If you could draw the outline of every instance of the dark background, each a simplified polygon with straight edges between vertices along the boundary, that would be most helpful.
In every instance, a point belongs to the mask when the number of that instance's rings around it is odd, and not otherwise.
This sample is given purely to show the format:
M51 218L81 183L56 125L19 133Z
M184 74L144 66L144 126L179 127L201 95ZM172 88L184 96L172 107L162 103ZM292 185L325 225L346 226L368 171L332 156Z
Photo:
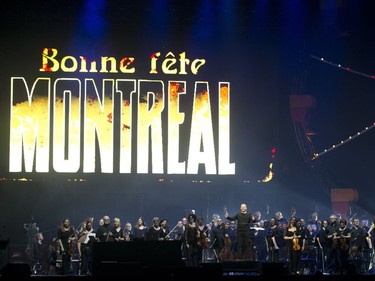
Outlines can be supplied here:
M102 215L121 218L123 225L127 220L134 224L140 215L150 224L153 216L166 217L171 228L192 210L209 221L214 213L222 214L224 205L233 214L242 202L246 202L250 212L261 211L265 219L269 219L277 211L282 211L287 218L294 207L299 217L307 218L314 211L318 211L321 218L329 217L331 210L330 188L352 188L358 190L359 200L351 203L346 217L356 213L371 220L375 210L372 202L375 195L372 176L374 161L373 143L375 131L371 130L311 161L313 153L319 153L374 124L374 79L370 78L374 71L374 21L368 1L201 1L50 1L2 1L0 89L1 130L0 147L0 238L9 238L14 247L26 244L27 231L23 228L25 223L36 223L48 240L55 237L61 218L68 217L76 227L88 216L94 216L95 224ZM194 81L209 81L213 96L217 93L218 81L231 82L231 161L236 163L236 176L206 176L203 168L198 175L177 175L103 174L99 171L94 174L56 174L52 168L49 174L23 173L9 173L9 131L10 77L23 76L30 83L38 77L86 77L81 74L50 73L46 75L38 71L41 64L41 50L46 47L58 48L61 57L66 55L96 57L107 55L117 57L132 56L136 58L137 73L124 77L119 74L107 76L114 78L154 79L187 81L188 92L192 93ZM155 51L178 54L185 51L189 58L206 58L206 63L197 76L149 75L149 56ZM316 107L307 110L302 122L296 122L291 113L289 99L291 95L310 95L316 100ZM269 183L259 183L268 173L272 161L274 177ZM189 123L183 125L182 143L189 138ZM183 104L188 119L192 106ZM332 64L320 61L314 57L323 57ZM272 148L276 148L275 159L271 158ZM30 180L24 182L16 180L24 177ZM95 79L105 78L98 75Z

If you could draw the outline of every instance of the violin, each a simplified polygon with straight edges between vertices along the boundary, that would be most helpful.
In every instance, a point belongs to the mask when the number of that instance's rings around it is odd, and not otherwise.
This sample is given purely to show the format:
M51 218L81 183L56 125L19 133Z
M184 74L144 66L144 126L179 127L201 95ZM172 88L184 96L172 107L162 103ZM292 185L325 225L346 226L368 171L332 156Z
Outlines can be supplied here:
M300 250L301 247L300 246L298 242L298 239L296 235L294 233L293 242L293 250Z

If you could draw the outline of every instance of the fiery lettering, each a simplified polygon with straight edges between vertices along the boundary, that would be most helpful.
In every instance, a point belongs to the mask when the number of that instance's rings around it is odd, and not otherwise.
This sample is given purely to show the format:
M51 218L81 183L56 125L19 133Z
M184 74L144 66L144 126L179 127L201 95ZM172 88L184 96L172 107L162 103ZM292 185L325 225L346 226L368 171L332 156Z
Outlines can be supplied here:
M235 174L235 164L230 162L230 100L230 87L229 83L220 82L219 85L219 138L218 145L219 149L218 158L218 164L219 174Z
M56 72L60 69L64 72L76 72L78 69L78 72L98 72L96 60L90 63L90 70L87 70L87 62L85 56L79 56L80 59L78 60L73 56L66 56L62 57L60 63L57 57L58 53L58 50L54 48L44 48L42 52L42 67L38 70L44 72ZM119 71L123 73L135 73L135 68L130 66L134 63L135 59L132 57L125 57L121 59L118 65L119 69L117 69L117 61L114 57L102 56L100 63L101 64L100 73L118 73ZM108 62L110 70L107 69Z
M132 137L131 131L132 117L132 109L131 105L133 101L132 100L132 95L136 90L136 80L121 79L116 81L116 92L120 94L120 99L122 104L121 109L121 124L119 129L120 131L120 168L119 166L120 173L131 173L131 161Z
M139 94L138 113L138 126L137 149L137 169L138 173L148 173L149 153L149 128L151 132L152 168L152 173L164 173L163 164L163 153L162 130L161 114L164 108L164 82L155 80L151 81L141 80L138 83Z
M207 82L196 82L194 94L194 100L192 116L190 140L187 173L190 174L197 174L199 164L205 164L206 174L216 174L216 163L214 145L214 140L212 123L211 108L209 94L209 87ZM202 85L206 90L197 93L197 85ZM203 147L203 151L201 151L201 143Z
M95 135L98 139L100 152L101 166L101 171L104 173L113 173L113 133L114 135L112 118L114 91L114 79L103 79L101 95L100 95L97 89L96 82L92 79L85 79L85 99L84 110L85 114L84 125L84 144L83 171L86 173L91 173L95 172L95 161L96 157L95 152Z
M76 173L80 167L80 157L81 151L80 146L81 126L80 122L81 118L80 110L81 96L81 80L73 78L71 79L63 78L58 78L54 84L54 96L53 137L53 167L56 172Z
M49 113L50 83L50 78L37 78L30 90L27 85L26 80L22 77L15 77L11 79L10 128L10 139L9 172L22 172L22 156L24 156L25 172L33 172L34 156L37 157L35 161L36 165L35 170L38 172L49 172L49 126L50 122ZM26 101L23 100L27 97Z
M185 89L186 83L182 81L173 81L169 83L169 88L168 92L169 96L169 103L168 126L168 160L167 167L168 174L184 174L186 167L185 161L179 163L179 126L184 123L185 115L179 111L179 95L186 94Z
M86 78L83 84L78 78L57 78L51 87L51 78L37 78L30 89L27 85L25 78L14 76L11 80L11 110L9 172L34 172L48 172L50 164L50 126L52 122L52 168L59 173L75 173L81 170L85 173L94 173L98 167L96 151L100 153L100 169L102 173L114 173L114 153L119 153L119 173L132 173L132 138L133 130L132 123L137 124L136 173L147 173L162 174L166 168L168 174L198 174L199 165L204 165L206 174L235 174L235 163L230 162L230 86L228 82L220 82L218 97L218 156L215 155L215 144L211 106L209 82L195 82L192 98L193 106L187 159L180 161L180 130L185 121L185 113L180 111L180 96L186 95L186 81L168 81L168 95L165 100L165 86L162 80L105 79L101 81L102 90L98 89L96 80ZM163 116L167 116L167 145L166 165L164 165L163 140ZM132 103L138 106L137 120L132 120ZM114 152L115 135L119 136L119 152ZM120 111L115 111L115 101L121 102ZM167 103L168 112L163 115ZM94 147L98 139L98 149ZM137 99L131 98L137 93Z

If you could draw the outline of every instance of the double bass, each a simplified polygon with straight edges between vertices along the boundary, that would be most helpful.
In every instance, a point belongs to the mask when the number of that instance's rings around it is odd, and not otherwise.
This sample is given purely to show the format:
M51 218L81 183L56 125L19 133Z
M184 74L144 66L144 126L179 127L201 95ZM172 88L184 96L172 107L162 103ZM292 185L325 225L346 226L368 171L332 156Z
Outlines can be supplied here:
M231 250L232 242L228 235L229 234L225 234L224 242L224 246L220 252L219 255L220 260L233 260L233 254Z

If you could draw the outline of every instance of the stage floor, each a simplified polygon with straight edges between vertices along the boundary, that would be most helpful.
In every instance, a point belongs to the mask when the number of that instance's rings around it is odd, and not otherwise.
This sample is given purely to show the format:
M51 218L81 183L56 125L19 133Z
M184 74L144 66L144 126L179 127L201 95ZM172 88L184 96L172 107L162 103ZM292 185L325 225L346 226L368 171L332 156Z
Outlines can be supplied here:
M70 275L58 275L34 274L30 269L30 265L26 263L8 263L1 271L0 280L13 280L17 278L23 280L77 280L106 280L120 276L129 277L153 278L157 277L164 280L178 280L188 278L207 278L207 280L269 280L269 277L276 277L280 278L285 277L289 279L312 280L351 280L355 279L366 280L375 280L375 274L374 270L361 274L354 272L347 274L325 274L319 271L309 272L305 272L299 275L289 275L285 263L275 263L247 261L227 261L218 263L203 263L197 267L178 266L166 267L168 266L159 267L148 266L146 267L136 263L119 263L117 262L107 263L94 275L86 276L82 276L73 271Z

